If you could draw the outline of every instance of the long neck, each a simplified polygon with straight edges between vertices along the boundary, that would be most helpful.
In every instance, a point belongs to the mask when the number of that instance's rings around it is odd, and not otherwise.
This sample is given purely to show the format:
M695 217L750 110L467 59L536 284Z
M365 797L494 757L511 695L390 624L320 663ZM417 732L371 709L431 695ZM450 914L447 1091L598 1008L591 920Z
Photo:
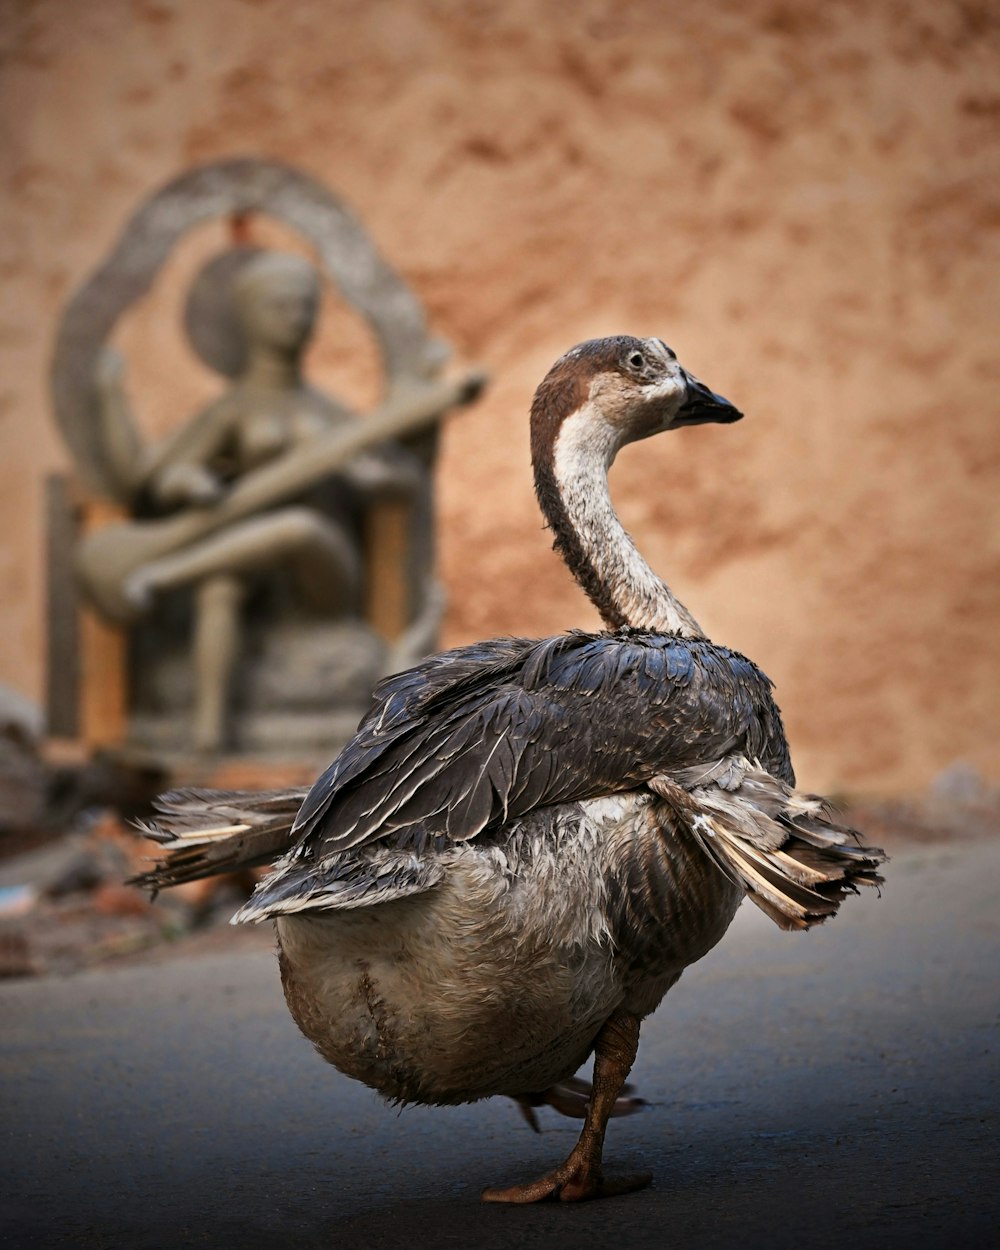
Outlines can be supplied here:
M614 511L608 487L608 471L619 446L614 430L584 407L562 423L550 457L535 462L535 483L540 505L555 535L555 546L610 630L628 626L695 637L705 637L696 620L644 560Z

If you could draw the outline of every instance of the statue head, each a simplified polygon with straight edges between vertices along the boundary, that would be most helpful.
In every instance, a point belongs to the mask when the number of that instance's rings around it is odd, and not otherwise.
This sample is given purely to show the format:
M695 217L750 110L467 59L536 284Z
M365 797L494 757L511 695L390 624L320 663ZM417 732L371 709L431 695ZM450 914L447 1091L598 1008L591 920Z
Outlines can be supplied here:
M190 342L203 361L224 376L237 379L245 370L252 350L259 347L293 355L303 351L315 327L320 295L320 277L313 263L299 255L238 245L210 258L197 276L187 297L184 319Z
M295 254L261 251L251 258L234 277L232 288L234 310L250 349L261 347L292 353L301 352L314 330L320 295L319 279L315 268L308 260Z

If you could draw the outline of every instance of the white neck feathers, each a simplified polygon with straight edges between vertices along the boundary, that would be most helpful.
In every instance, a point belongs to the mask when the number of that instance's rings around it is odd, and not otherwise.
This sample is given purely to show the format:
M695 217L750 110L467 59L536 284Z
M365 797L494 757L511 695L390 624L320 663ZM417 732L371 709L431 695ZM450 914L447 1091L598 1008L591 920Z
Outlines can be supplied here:
M595 603L609 627L629 626L691 637L705 637L696 620L649 567L615 513L610 497L607 473L622 442L621 433L590 401L562 422L553 449L552 471L567 520L578 540L578 546L593 575L584 578L569 558L566 542L562 547L573 571Z

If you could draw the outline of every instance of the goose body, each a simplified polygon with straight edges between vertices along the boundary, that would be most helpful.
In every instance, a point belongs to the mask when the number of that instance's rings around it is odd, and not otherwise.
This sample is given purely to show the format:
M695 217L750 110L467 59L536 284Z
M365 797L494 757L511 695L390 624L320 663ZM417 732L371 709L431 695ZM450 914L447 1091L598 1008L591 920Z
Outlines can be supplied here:
M358 733L309 792L255 796L185 791L164 797L160 821L149 832L168 846L167 858L144 879L154 887L281 856L235 920L274 919L285 998L299 1027L329 1062L394 1101L449 1104L503 1093L534 1106L595 1053L594 1086L578 1111L586 1120L579 1143L562 1167L533 1183L486 1192L489 1200L577 1199L637 1188L648 1176L608 1183L600 1170L604 1131L636 1052L639 1026L685 969L719 942L746 893L785 928L806 928L834 913L844 892L876 880L880 854L831 821L822 801L798 794L771 682L747 658L705 639L696 621L642 559L611 508L606 472L620 445L684 424L738 419L739 412L684 371L660 340L620 337L583 343L557 361L535 395L531 440L537 493L563 558L603 615L607 630L538 640L500 639L446 652L383 682Z
M663 773L667 761L694 764L740 737L785 767L780 726L763 677L736 653L661 635L634 633L620 636L575 634L536 643L505 641L447 654L383 687L380 703L330 773L317 784L298 817L309 835L240 914L242 919L276 916L286 997L300 1028L336 1067L401 1101L452 1103L500 1093L518 1096L544 1090L581 1066L603 1021L620 1005L644 1017L684 969L720 940L744 892L712 863L666 802L640 783ZM723 684L731 732L708 731ZM691 731L699 711L703 732Z
M642 1018L653 1010L687 965L711 949L727 928L743 895L692 843L681 840L659 857L663 820L657 799L632 793L552 808L544 817L525 818L493 845L457 844L440 853L441 882L432 889L375 907L280 916L276 924L285 997L298 1026L330 1063L394 1101L441 1105L478 1100L498 1093L524 1100L565 1080L584 1063L604 1022L620 1007ZM609 906L608 892L625 868L641 890L656 889L664 899L656 921L622 945L628 908Z

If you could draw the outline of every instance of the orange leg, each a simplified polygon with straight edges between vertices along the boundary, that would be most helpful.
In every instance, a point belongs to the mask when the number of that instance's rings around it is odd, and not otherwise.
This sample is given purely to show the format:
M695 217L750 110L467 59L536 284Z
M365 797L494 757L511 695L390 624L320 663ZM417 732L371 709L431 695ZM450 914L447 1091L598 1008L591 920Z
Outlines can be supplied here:
M525 1121L534 1132L542 1132L535 1110L539 1106L549 1106L568 1118L585 1119L593 1093L592 1083L577 1077L569 1077L539 1093L512 1097ZM632 1085L624 1084L611 1111L611 1118L633 1114L645 1109L646 1101L637 1095Z
M593 1091L579 1140L566 1161L552 1172L530 1183L503 1188L489 1188L482 1193L482 1200L491 1202L528 1203L557 1198L562 1201L578 1201L621 1194L642 1188L650 1183L651 1175L647 1173L605 1181L602 1170L602 1151L607 1123L636 1056L639 1032L639 1019L630 1013L619 1011L612 1015L600 1031L595 1044Z

